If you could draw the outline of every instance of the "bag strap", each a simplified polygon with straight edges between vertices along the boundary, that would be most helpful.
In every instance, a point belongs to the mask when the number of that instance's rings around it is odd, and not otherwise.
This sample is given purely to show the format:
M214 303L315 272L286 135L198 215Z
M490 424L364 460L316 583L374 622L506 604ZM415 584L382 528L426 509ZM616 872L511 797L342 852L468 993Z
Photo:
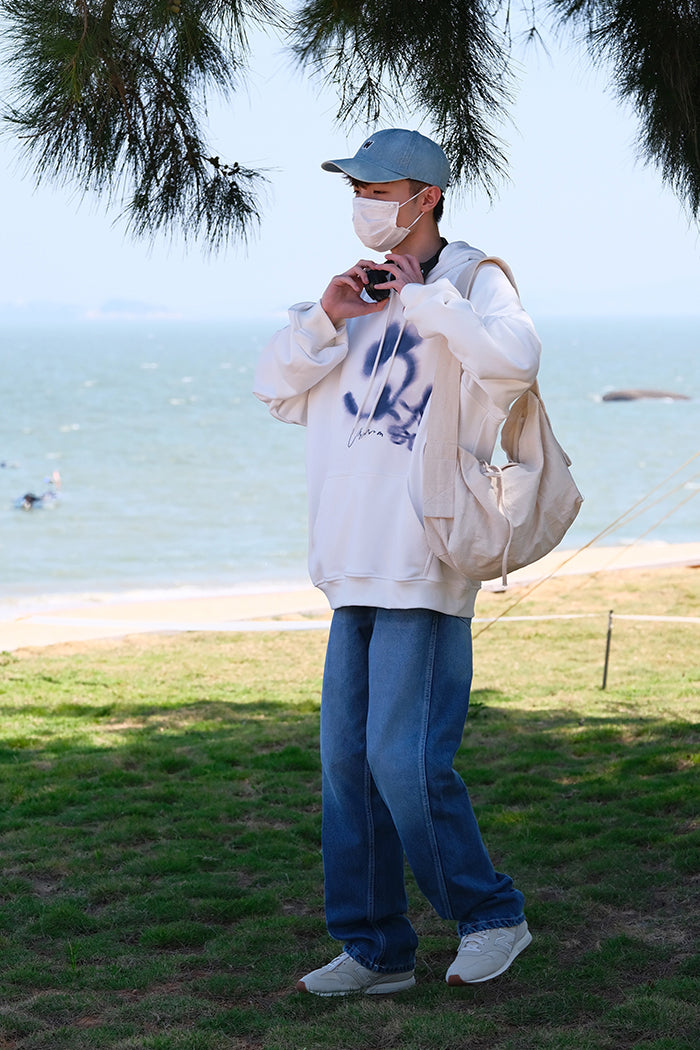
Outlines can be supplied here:
M458 442L460 390L462 368L461 363L446 347L439 357L434 380L427 425L427 441L432 444L438 443L454 447L455 458ZM464 298L469 300L477 274L483 265L494 264L501 268L518 294L517 284L510 268L504 260L495 256L484 256L476 261L471 267L466 268L455 283L455 287L462 293ZM539 390L536 379L532 388L539 399Z
M469 299L471 294L476 277L481 266L488 264L496 265L503 271L519 297L519 291L512 271L510 267L502 258L495 256L482 256L470 269L466 269L461 276L455 283L455 287L462 293L464 298ZM465 277L466 279L466 286L462 292L462 286Z
M446 407L445 415L449 415L450 436L449 441L454 444L456 457L458 442L459 404L459 394L461 379L461 366L453 354L449 353L442 355L436 373L434 388L439 382L445 384L446 398L452 398L452 404ZM479 270L482 265L491 263L499 266L510 282L519 298L519 291L510 266L498 256L485 256L477 261L470 271L464 272L467 279L465 294L465 298L470 298L474 282ZM571 460L556 438L540 390L538 380L536 376L531 385L520 393L516 401L531 391L536 398L541 412L544 416L552 438L558 447L567 465L571 467ZM428 423L428 439L431 439L431 420L429 414ZM447 355L452 360L445 364L444 359ZM459 367L454 369L452 362ZM439 380L437 372L441 372ZM458 278L457 288L460 283ZM442 371L440 365L444 365Z
M520 299L520 293L514 276L510 267L502 258L495 256L486 256L477 262L469 277L465 298L470 298L473 285L479 269L481 265L488 263L496 264L503 271ZM537 398L546 414L546 411L539 387L538 379L535 378L529 388Z

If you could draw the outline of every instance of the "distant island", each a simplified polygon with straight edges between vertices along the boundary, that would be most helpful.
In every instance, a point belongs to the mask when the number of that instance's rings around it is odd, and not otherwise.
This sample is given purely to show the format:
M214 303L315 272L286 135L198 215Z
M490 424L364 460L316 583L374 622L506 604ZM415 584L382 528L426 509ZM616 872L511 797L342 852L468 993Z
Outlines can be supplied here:
M602 401L630 401L644 399L655 399L681 401L687 401L692 400L690 396L684 394L653 389L640 389L631 388L609 391L602 396Z

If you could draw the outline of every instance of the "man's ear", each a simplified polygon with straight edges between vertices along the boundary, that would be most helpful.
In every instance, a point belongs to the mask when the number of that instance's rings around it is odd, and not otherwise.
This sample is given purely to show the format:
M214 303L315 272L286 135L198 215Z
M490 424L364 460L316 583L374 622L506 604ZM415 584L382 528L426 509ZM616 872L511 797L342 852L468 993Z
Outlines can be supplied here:
M424 196L421 205L421 210L426 211L433 210L438 203L442 195L442 192L438 186L434 185L427 188L424 192Z

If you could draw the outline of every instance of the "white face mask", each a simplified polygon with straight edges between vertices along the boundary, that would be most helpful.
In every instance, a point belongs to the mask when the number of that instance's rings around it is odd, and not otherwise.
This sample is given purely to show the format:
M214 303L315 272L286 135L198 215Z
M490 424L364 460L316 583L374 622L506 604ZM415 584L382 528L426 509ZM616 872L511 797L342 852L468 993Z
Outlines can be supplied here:
M353 226L358 237L366 247L379 251L391 251L409 234L411 229L424 213L420 215L407 227L397 227L398 212L403 203L408 203L421 194L422 190L405 202L387 201L357 196L353 199Z

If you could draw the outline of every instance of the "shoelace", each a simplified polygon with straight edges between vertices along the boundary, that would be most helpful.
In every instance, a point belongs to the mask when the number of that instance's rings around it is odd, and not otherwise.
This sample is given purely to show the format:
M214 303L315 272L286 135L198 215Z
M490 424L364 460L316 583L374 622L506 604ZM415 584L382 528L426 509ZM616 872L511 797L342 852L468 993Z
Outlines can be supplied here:
M487 933L496 931L475 931L477 932L465 935L460 942L459 953L466 952L480 952L488 942ZM508 928L503 928L497 930L498 936L496 937L494 947L508 934Z
M480 932L474 932L463 937L459 947L459 952L480 952L487 940L486 936Z

